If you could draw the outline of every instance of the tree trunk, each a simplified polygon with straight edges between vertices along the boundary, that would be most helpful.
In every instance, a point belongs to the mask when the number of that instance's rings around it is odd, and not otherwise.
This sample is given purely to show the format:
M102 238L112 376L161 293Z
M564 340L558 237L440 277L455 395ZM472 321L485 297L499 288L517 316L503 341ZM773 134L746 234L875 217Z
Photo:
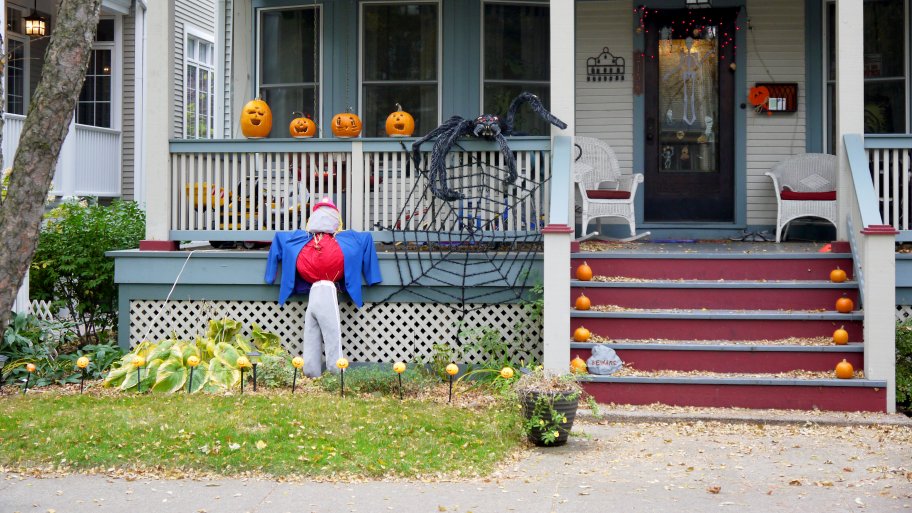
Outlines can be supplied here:
M15 157L7 198L0 205L0 334L5 328L13 303L36 248L46 199L53 177L59 153L68 130L86 73L97 26L102 0L61 0L50 41L40 82L31 101Z

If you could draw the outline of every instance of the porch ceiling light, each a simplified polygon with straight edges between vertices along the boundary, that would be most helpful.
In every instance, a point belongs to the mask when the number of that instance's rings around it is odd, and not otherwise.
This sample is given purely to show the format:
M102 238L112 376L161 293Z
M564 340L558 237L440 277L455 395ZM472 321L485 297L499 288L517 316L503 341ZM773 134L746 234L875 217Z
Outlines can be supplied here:
M711 0L685 0L686 7L690 9L707 8L711 8Z
M39 15L37 8L37 0L35 0L34 8L31 14L24 18L26 36L35 37L41 37L46 35L46 22L45 18Z

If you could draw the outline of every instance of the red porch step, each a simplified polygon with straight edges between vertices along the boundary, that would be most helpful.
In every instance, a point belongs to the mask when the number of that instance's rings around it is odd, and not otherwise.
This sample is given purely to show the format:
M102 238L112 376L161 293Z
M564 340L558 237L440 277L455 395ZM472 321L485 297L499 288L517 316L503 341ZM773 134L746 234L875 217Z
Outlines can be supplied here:
M628 367L641 371L661 371L665 370L734 373L779 373L800 370L825 372L833 371L837 363L845 359L857 369L864 369L864 348L860 343L843 346L794 346L746 344L742 345L720 344L699 344L683 342L674 344L656 343L632 343L605 344L615 350ZM571 343L571 358L578 356L586 361L591 355L592 349L597 343Z
M585 390L601 403L644 405L656 403L678 406L719 407L736 407L762 409L786 409L884 412L886 404L886 382L866 379L839 380L835 379L810 379L806 380L755 378L687 378L599 377L591 376L579 379Z
M638 279L663 280L671 279L698 280L828 280L830 271L838 267L845 270L849 280L853 279L852 255L842 253L767 255L743 254L645 254L639 255L607 253L579 253L572 255L572 270L574 270L585 261L597 276L620 276Z
M718 310L637 311L603 312L571 310L571 332L582 325L595 334L613 339L644 340L657 339L680 340L723 340L738 341L777 340L795 337L800 338L830 337L837 328L844 326L851 342L861 342L863 334L863 315L859 312L844 314L833 312L735 311Z
M572 281L571 302L582 293L591 299L593 305L615 305L627 308L652 309L696 308L719 309L802 310L833 309L838 298L847 297L858 305L858 286L856 282L835 283L819 281L681 281L662 280L646 282L606 282Z

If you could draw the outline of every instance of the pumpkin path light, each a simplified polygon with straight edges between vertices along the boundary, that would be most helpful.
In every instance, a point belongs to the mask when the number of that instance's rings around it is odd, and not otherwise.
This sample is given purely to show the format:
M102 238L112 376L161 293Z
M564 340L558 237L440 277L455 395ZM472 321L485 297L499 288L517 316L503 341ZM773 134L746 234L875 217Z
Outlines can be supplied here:
M344 398L344 373L346 368L347 370L349 363L347 359L343 357L337 360L336 365L340 370L340 393L342 398Z
M200 364L200 358L195 355L190 355L187 360L187 364L190 368L189 380L188 381L187 394L191 393L192 387L193 376L195 368Z
M91 360L86 356L80 356L76 362L76 366L81 370L80 387L80 394L84 393L84 383L86 375L86 370Z
M137 376L137 389L138 393L142 393L141 386L141 370L145 363L145 358L141 356L137 355L132 359L132 365L136 368Z
M249 360L246 356L239 356L236 361L236 365L240 370L241 375L240 380L240 393L243 394L244 392L244 373L245 369L251 367L251 364Z
M451 363L446 366L445 370L449 377L449 390L448 403L452 403L453 376L459 372L458 366L454 363Z
M37 371L36 366L32 363L28 363L26 366L27 373L28 372L24 390L23 389L23 394L26 394L29 388L31 375L33 373Z
M406 364L403 362L398 362L393 365L393 371L397 374L398 378L399 397L401 401L403 399L402 388L402 374L406 369Z
M295 392L296 384L296 379L300 369L304 367L304 361L302 357L298 356L293 358L291 363L293 368L293 377L292 394L296 393Z

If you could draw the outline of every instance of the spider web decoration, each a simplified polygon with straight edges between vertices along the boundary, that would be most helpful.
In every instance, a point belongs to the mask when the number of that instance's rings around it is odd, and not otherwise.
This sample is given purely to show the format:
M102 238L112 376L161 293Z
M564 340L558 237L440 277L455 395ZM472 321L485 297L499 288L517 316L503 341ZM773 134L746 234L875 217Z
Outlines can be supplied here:
M484 307L483 303L501 303L522 299L524 291L531 281L531 269L542 248L543 209L545 185L550 178L545 162L546 153L523 155L517 166L518 177L511 183L506 182L508 171L500 152L469 152L460 147L460 151L447 154L447 182L462 198L446 202L433 194L427 171L419 170L420 177L408 192L401 210L394 216L390 225L375 224L376 229L388 233L392 243L384 250L393 254L402 286L379 302L383 303L395 299L422 300L442 303L457 312L461 321L468 312ZM426 168L428 159L425 153L423 163Z

